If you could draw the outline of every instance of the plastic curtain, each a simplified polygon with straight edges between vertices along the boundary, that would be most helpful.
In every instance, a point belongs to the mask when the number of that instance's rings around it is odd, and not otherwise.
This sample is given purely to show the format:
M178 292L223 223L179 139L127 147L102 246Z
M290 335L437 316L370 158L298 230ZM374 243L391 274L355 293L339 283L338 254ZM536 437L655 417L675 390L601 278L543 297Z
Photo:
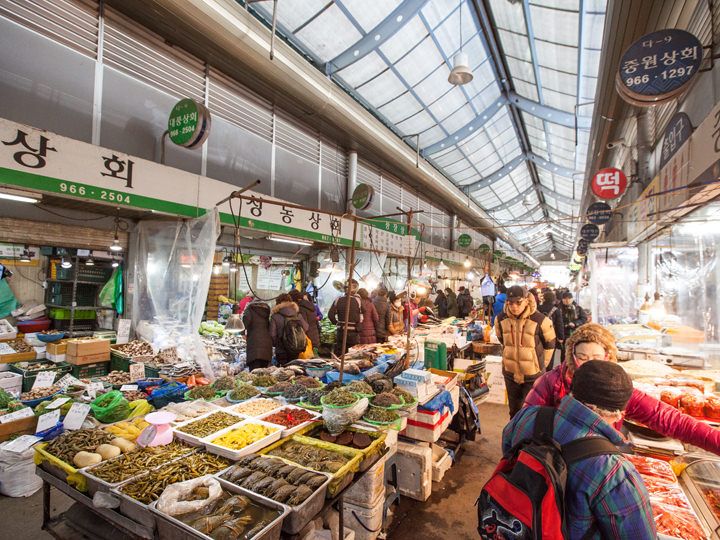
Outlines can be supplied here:
M141 221L137 228L132 321L136 333L151 343L156 350L176 346L181 359L195 360L206 375L213 377L211 366L198 332L205 308L218 234L220 230L218 213L216 208L200 218L177 221Z
M636 293L638 280L638 250L634 248L602 248L590 250L590 265L591 273L590 277L591 299L593 321L603 325L634 322L638 317Z

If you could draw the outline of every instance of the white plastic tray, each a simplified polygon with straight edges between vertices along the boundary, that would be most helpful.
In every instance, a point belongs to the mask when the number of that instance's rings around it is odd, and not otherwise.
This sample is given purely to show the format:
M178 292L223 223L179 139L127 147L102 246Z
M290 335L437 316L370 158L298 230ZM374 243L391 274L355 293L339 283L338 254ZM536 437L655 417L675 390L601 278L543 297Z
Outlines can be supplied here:
M194 446L204 446L203 438L192 435L179 430L180 428L201 420L209 416L218 412L223 412L237 417L240 424L246 417L232 411L225 409L217 409L219 410L211 411L194 419L193 419L180 423L173 428L174 435L176 438L186 442ZM219 430L219 431L209 435L209 436L213 436L223 430Z
M284 400L273 397L256 397L241 403L233 404L225 409L228 410L235 414L242 416L246 418L258 418L265 415L270 414L288 405ZM260 399L277 401L279 403L278 407L260 415L255 416L235 410L235 406L236 407L260 400Z
M284 409L289 409L302 410L313 415L312 419L302 423L292 428L286 428L282 425L278 425L282 430L281 438L285 438L301 430L310 424L318 420L321 416L321 414L293 405L289 404L285 406L259 416L258 419L265 421L265 418Z
M253 418L217 432L209 436L202 439L203 444L208 452L236 461L244 456L255 452L279 440L282 434L282 427ZM214 444L211 441L233 430L241 427L247 424L259 424L275 430L271 434L244 448L237 450Z

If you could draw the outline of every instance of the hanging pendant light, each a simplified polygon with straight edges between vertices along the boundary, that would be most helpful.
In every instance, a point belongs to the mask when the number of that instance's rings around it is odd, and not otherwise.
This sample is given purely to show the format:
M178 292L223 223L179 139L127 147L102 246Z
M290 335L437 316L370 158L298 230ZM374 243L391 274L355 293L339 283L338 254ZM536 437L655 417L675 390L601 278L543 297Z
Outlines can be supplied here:
M61 257L61 267L64 269L68 269L72 267L72 262L71 262L63 257L62 259Z
M462 0L461 0L458 7L460 20L460 50L453 58L453 67L448 77L448 83L455 85L463 85L473 81L473 75L469 65L468 55L463 52L462 27Z

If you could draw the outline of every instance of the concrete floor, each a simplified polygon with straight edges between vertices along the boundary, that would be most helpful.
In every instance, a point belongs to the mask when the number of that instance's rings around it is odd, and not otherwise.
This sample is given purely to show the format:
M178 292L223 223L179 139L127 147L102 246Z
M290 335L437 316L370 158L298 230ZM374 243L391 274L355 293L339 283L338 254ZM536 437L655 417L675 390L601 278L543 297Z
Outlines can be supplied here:
M482 486L489 477L501 457L500 444L502 430L507 422L507 405L483 404L479 408L482 432L475 441L466 443L460 459L446 474L442 482L434 485L431 497L425 503L403 498L387 538L391 540L415 540L429 538L464 540L478 539L476 510L474 504ZM0 515L6 517L0 530L0 540L43 540L54 538L41 530L42 516L42 490L27 498L14 499L0 496ZM72 500L56 490L52 490L52 516L67 510Z

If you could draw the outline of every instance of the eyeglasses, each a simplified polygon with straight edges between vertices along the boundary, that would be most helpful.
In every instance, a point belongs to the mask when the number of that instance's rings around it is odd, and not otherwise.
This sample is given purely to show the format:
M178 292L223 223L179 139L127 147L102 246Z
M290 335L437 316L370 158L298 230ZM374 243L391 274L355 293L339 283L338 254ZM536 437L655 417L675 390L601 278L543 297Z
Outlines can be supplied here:
M609 356L606 354L602 356L600 355L593 355L591 356L579 354L581 355L574 354L573 356L578 365L591 360L606 360Z

